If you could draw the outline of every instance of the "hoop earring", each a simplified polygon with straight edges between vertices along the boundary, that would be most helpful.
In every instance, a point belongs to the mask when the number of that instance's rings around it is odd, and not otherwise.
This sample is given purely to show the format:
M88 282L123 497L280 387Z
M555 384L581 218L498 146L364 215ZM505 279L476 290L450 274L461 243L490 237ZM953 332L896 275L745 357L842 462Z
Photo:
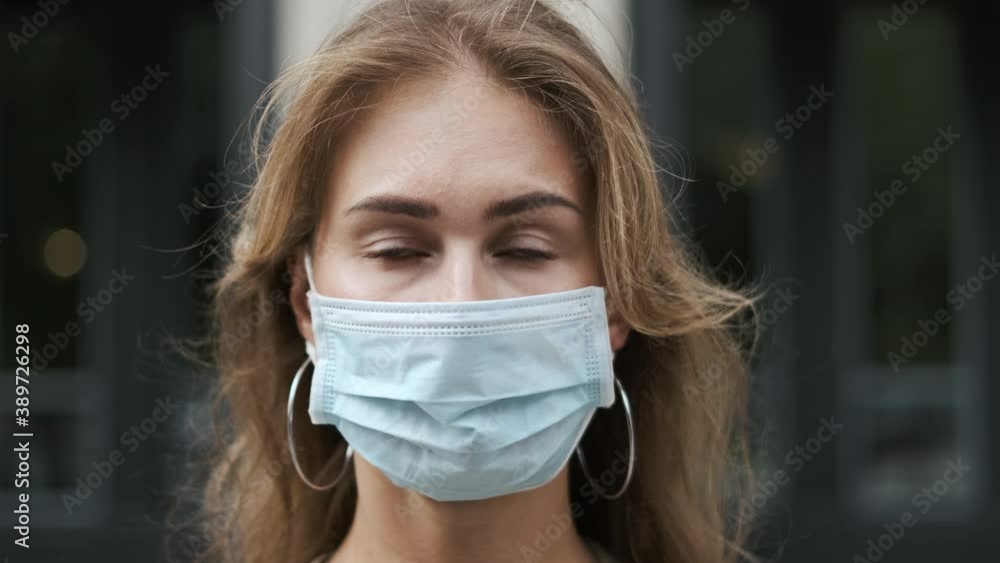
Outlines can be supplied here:
M628 447L629 453L627 470L624 485L615 493L610 495L605 493L601 488L596 488L600 496L606 499L611 500L617 499L623 495L630 483L633 476L635 461L635 440L632 414L630 402L627 394L619 379L615 376L615 386L621 396L622 404L626 415L626 419L628 434ZM591 483L598 481L590 475L582 448L579 444L576 448L576 453L584 476L587 481Z
M344 477L352 459L353 449L349 444L344 458L344 465L339 474L331 483L324 485L318 485L306 477L297 458L293 432L294 414L294 403L300 380L307 366L311 363L311 359L307 358L296 373L291 384L288 401L287 414L287 437L290 454L294 467L300 478L311 488L318 491L326 491L338 484ZM333 459L321 470L320 474L325 473Z

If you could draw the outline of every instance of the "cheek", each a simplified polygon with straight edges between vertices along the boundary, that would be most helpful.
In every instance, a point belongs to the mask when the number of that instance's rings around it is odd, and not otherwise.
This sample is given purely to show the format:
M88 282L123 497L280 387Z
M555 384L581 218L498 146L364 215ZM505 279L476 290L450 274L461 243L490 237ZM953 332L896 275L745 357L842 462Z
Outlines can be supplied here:
M575 250L569 254L566 263L580 285L603 285L603 272L596 242L589 233L581 237L587 242L574 249Z
M341 298L364 299L364 290L366 283L371 281L371 276L365 274L362 268L363 264L354 256L350 245L340 240L340 235L334 230L320 229L317 233L317 241L313 249L313 264L319 293L326 296Z
M372 264L368 264L364 259L347 254L342 256L329 256L325 279L321 293L332 297L362 300L386 300L391 298L392 292L388 286L394 283L395 275L380 271Z
M603 285L603 277L598 259L595 252L587 252L578 263L574 263L572 267L574 272L578 277L579 285Z
M582 253L576 256L563 258L548 264L543 269L536 272L522 272L518 271L510 272L505 276L511 287L516 287L519 294L524 295L548 293L568 290L586 286L601 285L602 278L592 255Z

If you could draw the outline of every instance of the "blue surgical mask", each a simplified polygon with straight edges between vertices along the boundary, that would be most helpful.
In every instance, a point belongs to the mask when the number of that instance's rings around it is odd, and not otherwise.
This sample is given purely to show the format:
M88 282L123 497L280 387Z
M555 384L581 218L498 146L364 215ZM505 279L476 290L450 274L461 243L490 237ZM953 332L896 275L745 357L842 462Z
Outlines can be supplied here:
M307 353L315 364L308 411L313 424L334 424L356 453L382 471L393 483L440 501L483 499L536 488L552 480L566 464L598 407L609 408L614 402L612 356L603 288L594 286L562 292L507 299L459 302L407 302L363 301L334 298L317 294L310 258L306 257L309 297L315 344L307 343Z

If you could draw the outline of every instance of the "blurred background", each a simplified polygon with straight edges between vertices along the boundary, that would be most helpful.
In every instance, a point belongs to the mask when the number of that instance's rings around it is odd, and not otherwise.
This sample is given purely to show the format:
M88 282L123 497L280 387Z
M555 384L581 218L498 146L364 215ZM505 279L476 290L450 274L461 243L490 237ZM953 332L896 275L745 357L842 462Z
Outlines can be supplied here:
M996 561L1000 418L992 407L1000 400L1000 384L989 366L1000 362L1000 262L1000 214L996 26L997 3L922 1L765 2L752 0L562 0L566 10L588 31L618 75L635 83L645 116L661 145L661 165L690 182L663 175L684 217L682 226L723 278L761 281L773 289L761 308L762 336L754 370L754 414L759 426L759 505L740 508L765 515L757 553L781 561L854 562L907 511L917 523L880 558L887 562ZM170 491L186 473L182 457L199 427L201 378L180 375L168 339L204 334L205 287L217 265L212 254L222 202L244 188L242 130L259 94L281 69L315 50L324 35L357 14L357 2L325 0L180 0L164 5L2 0L0 9L2 75L0 122L0 315L0 362L7 377L0 409L11 433L26 430L15 425L15 325L29 323L31 339L31 550L14 547L16 442L5 436L0 487L4 528L3 554L11 561L158 561Z

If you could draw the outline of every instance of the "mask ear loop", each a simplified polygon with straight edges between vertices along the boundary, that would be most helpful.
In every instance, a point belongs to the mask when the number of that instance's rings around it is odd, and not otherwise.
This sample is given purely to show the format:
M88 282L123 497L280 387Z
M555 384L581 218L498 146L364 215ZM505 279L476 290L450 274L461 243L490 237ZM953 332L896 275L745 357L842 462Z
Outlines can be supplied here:
M304 262L307 278L308 290L316 293L315 284L312 268L311 259L311 255L308 249L305 252ZM313 359L315 356L315 347L313 343L306 339L305 344L305 348L308 358Z
M294 403L299 383L306 368L312 360L308 357L295 374L290 388L287 411L287 437L290 454L294 467L300 478L311 488L318 491L326 491L338 484L345 476L353 455L353 447L348 445L344 459L344 465L337 477L331 483L324 485L319 485L310 480L304 473L297 458L293 429L294 423ZM321 475L326 473L334 460L332 458L320 472Z
M618 377L614 377L615 385L621 397L622 404L625 412L628 434L628 447L629 453L627 470L624 485L615 493L610 495L605 493L601 487L595 487L599 495L605 499L612 500L619 498L624 494L632 479L633 475L636 456L634 428L631 408L628 396L623 386ZM577 445L576 452L585 479L592 484L598 480L593 478L588 471L586 460L581 446Z
M310 251L306 250L304 259L306 274L307 272L307 279L310 290L316 291L316 286L312 269L311 258Z

